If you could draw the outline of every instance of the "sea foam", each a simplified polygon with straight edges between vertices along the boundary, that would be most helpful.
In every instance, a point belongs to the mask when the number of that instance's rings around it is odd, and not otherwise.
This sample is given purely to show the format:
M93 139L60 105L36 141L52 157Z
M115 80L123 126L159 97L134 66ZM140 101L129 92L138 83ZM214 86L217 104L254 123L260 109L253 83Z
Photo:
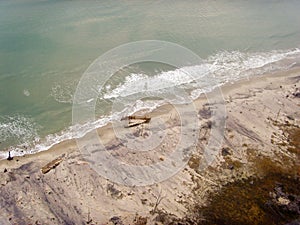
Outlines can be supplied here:
M99 95L100 99L113 101L114 99L123 98L147 91L153 94L157 92L166 91L170 88L179 87L190 91L189 94L192 99L198 98L200 94L209 92L219 86L242 79L263 74L287 69L294 65L296 61L300 59L300 51L297 47L296 49L254 53L248 52L247 53L236 51L229 52L223 51L204 59L202 64L180 68L168 71L159 72L155 75L150 76L143 73L133 73L128 76L113 89L110 85L100 90ZM66 140L82 137L89 132L97 128L104 126L110 122L115 120L119 120L125 115L131 114L140 110L146 110L151 111L160 106L175 99L163 99L147 101L138 100L120 110L101 117L94 121L88 121L83 124L75 124L61 132L56 134L51 134L42 139L36 138L30 145L30 150L24 150L23 144L9 148L16 155L29 154L49 149L56 144ZM22 118L15 118L8 122L0 124L1 130L0 137L5 141L9 135L13 135L21 141L27 139L32 139L32 135L38 137L37 132L33 127ZM67 92L65 98L59 87L52 90L56 97L57 101L70 103L73 93ZM184 104L186 99L181 96L175 96ZM0 156L4 157L5 153L4 151ZM30 137L25 136L30 134Z

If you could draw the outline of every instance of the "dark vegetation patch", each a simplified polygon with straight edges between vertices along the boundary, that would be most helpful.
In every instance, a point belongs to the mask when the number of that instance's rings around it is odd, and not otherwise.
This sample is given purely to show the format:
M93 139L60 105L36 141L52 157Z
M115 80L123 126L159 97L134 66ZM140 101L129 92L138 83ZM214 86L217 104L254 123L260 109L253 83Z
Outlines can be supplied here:
M300 168L299 164L300 134L300 128L290 124L285 124L281 125L277 124L280 128L286 134L288 150L296 154L296 160L279 162L258 154L258 150L252 149L254 154L249 154L250 159L253 163L253 167L257 172L257 176L244 179L229 183L222 187L218 193L211 193L210 200L207 206L194 205L189 215L184 218L180 219L161 211L155 220L167 224L212 224L245 225L266 224L270 225L287 224L292 224L299 220L300 216ZM197 161L197 157L192 157L189 162L189 166L194 169L198 167ZM225 161L227 165L236 163L225 156ZM239 164L234 166L238 168L243 165ZM251 149L247 152L251 153ZM195 200L197 203L197 195Z
M277 124L283 132L288 134L287 137L288 149L296 154L297 159L291 163L282 165L268 158L260 156L253 158L255 168L257 172L257 176L227 184L221 190L217 195L212 195L209 205L205 207L195 207L196 218L201 218L200 224L286 224L300 218L300 168L299 164L300 136L300 127L289 124Z
M261 178L249 178L245 180L238 181L225 185L217 195L211 196L211 203L206 207L196 208L195 213L206 219L200 224L280 224L284 224L296 219L300 216L300 188L299 177L293 173L291 174L279 167L271 166L273 162L268 162L269 165L259 165L260 169L266 168L265 175ZM284 196L278 196L278 187L280 187ZM260 164L269 161L267 158L258 163Z

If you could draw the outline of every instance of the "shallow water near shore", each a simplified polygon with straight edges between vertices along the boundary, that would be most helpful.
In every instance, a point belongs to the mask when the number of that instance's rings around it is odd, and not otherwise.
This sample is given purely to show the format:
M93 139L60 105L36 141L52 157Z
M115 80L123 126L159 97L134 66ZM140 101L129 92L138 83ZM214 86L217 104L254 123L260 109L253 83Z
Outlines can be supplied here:
M87 125L87 130L104 125L111 119L111 102L135 83L143 84L145 80L152 79L154 83L166 80L175 80L174 85L191 91L191 97L195 98L199 93L211 91L211 78L217 79L219 85L243 78L288 68L299 59L300 17L300 2L295 0L283 2L263 1L248 2L244 1L190 1L184 3L180 1L125 2L47 1L26 0L22 1L0 1L0 4L0 146L1 156L6 156L9 149L17 155L45 150L54 144L73 137L82 136L84 132L76 127L71 127L72 113L72 98L80 77L94 59L116 46L133 41L152 39L174 42L188 48L200 56L204 61L203 65L195 65L188 69L193 73L198 72L200 77L206 69L210 71L204 79L200 80L200 86L180 73L180 70L156 63L144 65L133 65L115 76L100 95L97 114L98 123ZM159 102L141 102L140 107L156 108Z

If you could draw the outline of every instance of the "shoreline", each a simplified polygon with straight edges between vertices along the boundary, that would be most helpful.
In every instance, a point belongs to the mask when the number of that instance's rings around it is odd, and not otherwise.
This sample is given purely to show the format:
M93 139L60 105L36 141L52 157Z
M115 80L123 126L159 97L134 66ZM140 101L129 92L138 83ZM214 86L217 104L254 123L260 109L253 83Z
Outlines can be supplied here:
M63 142L79 138L94 130L99 128L104 127L113 122L113 121L102 123L99 125L100 120L109 118L107 117L100 118L96 119L98 128L86 128L90 131L83 130L83 134L78 134L76 130L75 134L72 130L73 125L71 125L58 132L47 134L44 138L43 136L41 142L34 143L32 142L28 144L26 142L21 144L12 146L8 146L0 151L0 161L7 158L5 154L9 155L8 154L9 149L15 156L20 156L34 154L44 151L48 151L54 146ZM257 73L260 73L260 75L251 76L247 75L246 77L241 78L237 80L233 79L233 81L223 81L226 82L214 89L222 89L226 90L226 87L233 87L235 83L243 82L248 79L252 80L262 76L271 76L300 68L300 58L291 58L293 59L287 58L282 59L274 61L274 68L268 68L268 64L264 64L264 65L258 68L254 68L254 71L258 69ZM199 99L203 98L203 96L210 95L213 91L208 92L200 94L197 98L192 101L196 102L198 98ZM292 48L286 56L290 54L297 54L300 50L297 48ZM155 111L162 106L170 104L171 103L163 103L163 105L158 106L150 111ZM247 69L244 73L248 74ZM87 123L82 126L86 127ZM49 142L45 139L50 140ZM283 52L279 54L284 54ZM267 70L267 72L263 71ZM30 151L27 150L30 149Z
M88 163L77 149L76 140L70 140L57 144L48 150L28 155L16 157L11 161L0 160L0 173L4 175L0 180L0 187L1 191L0 200L7 198L6 193L10 193L8 198L10 203L4 205L5 210L0 210L0 216L9 218L16 223L21 221L32 222L36 219L46 224L53 222L58 223L64 220L79 223L87 220L87 216L100 223L107 222L114 216L120 217L125 224L130 223L137 217L135 212L139 212L139 218L147 218L147 221L154 221L161 212L180 218L186 217L196 203L201 207L208 204L208 200L211 193L218 193L226 184L231 183L254 176L261 176L254 165L256 155L265 158L271 158L276 165L288 162L297 162L296 156L288 150L289 144L283 145L286 131L282 133L278 124L287 121L294 126L300 126L299 99L292 95L299 86L300 68L295 68L288 71L279 72L275 74L268 74L237 81L233 84L226 84L221 87L226 107L226 125L223 145L213 164L204 171L197 171L203 152L203 148L209 139L210 129L208 125L210 120L209 110L214 104L208 104L205 96L201 96L193 102L199 114L199 141L196 148L184 169L180 171L170 178L160 183L143 187L128 187L113 183L102 177L90 168ZM175 134L179 131L178 123L179 119L178 114L171 105L163 105L148 114L154 123L159 119L164 121L166 125L165 129L171 133L166 139L166 150L160 150L158 154L152 157L162 160L172 149L173 143L177 138ZM110 124L96 130L106 146L118 146ZM40 170L44 165L65 154L61 163L47 174L42 174ZM130 154L122 155L124 148L113 147L118 157L131 162L134 158ZM46 213L31 216L31 210L35 207L41 207ZM147 163L147 156L143 155L137 160L141 163ZM15 205L22 214L12 216ZM159 197L163 197L160 204L155 208L155 203ZM53 205L55 213L48 210L49 205ZM33 204L34 192L39 198ZM127 131L133 133L139 128L135 128ZM57 213L63 209L66 213ZM21 186L25 179L26 184ZM77 199L72 198L77 195Z
M269 73L265 73L263 74L245 78L231 82L229 82L218 87L216 88L221 90L221 94L226 96L240 85L247 85L247 84L260 81L260 79L266 79L270 77L270 78L278 76L285 76L285 73L293 73L293 71L300 71L300 62L298 66L297 62L295 65L293 65L291 69L286 69L282 71L277 71ZM38 154L42 152L49 151L55 149L57 145L60 145L66 142L72 142L79 138L69 138L67 139L57 143L51 144L51 147L47 148L48 149L38 151L33 153L25 153L21 155L12 156L15 158ZM161 112L165 113L169 113L170 109L170 103L163 103L165 104L159 106L148 113L145 114L152 114L157 116L162 113ZM192 102L198 106L196 107L201 107L200 103L205 99L207 100L206 96L211 94L215 92L215 90L212 91L208 93L203 93ZM112 122L108 122L108 123L100 127L96 128L94 128L90 131L84 134L83 137L96 130L100 130L102 129L104 130L111 126ZM133 114L143 115L143 110L139 110ZM0 162L7 159L7 157L5 157L0 159ZM7 152L2 154L7 154L8 157L8 149L6 149ZM54 134L48 134L51 135L56 135Z

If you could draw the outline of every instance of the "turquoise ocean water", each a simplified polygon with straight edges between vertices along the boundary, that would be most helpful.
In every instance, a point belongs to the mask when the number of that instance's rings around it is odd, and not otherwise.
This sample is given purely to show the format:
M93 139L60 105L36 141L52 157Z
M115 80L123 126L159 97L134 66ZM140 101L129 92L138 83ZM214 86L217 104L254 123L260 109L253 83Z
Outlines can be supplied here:
M288 68L294 60L298 61L300 53L300 0L255 0L251 1L241 0L195 0L183 1L175 0L153 1L102 1L90 0L86 1L24 0L0 0L0 158L5 156L8 150L13 150L15 154L31 153L49 148L53 144L72 137L76 137L76 130L71 128L72 114L72 98L78 82L83 73L96 58L110 49L129 42L144 40L159 40L173 42L183 46L198 54L212 70L212 74L207 74L206 81L212 76L217 76L221 84L250 76L259 75L266 72ZM118 73L104 91L98 105L97 116L103 118L110 117L110 103L133 82L140 82L148 76L159 82L164 79L178 80L178 85L189 85L189 81L180 76L180 71L165 65L146 63L142 65L134 65L125 71ZM203 87L188 86L193 89L210 90L208 81ZM202 70L201 64L189 69L193 71ZM285 64L286 59L289 63Z

